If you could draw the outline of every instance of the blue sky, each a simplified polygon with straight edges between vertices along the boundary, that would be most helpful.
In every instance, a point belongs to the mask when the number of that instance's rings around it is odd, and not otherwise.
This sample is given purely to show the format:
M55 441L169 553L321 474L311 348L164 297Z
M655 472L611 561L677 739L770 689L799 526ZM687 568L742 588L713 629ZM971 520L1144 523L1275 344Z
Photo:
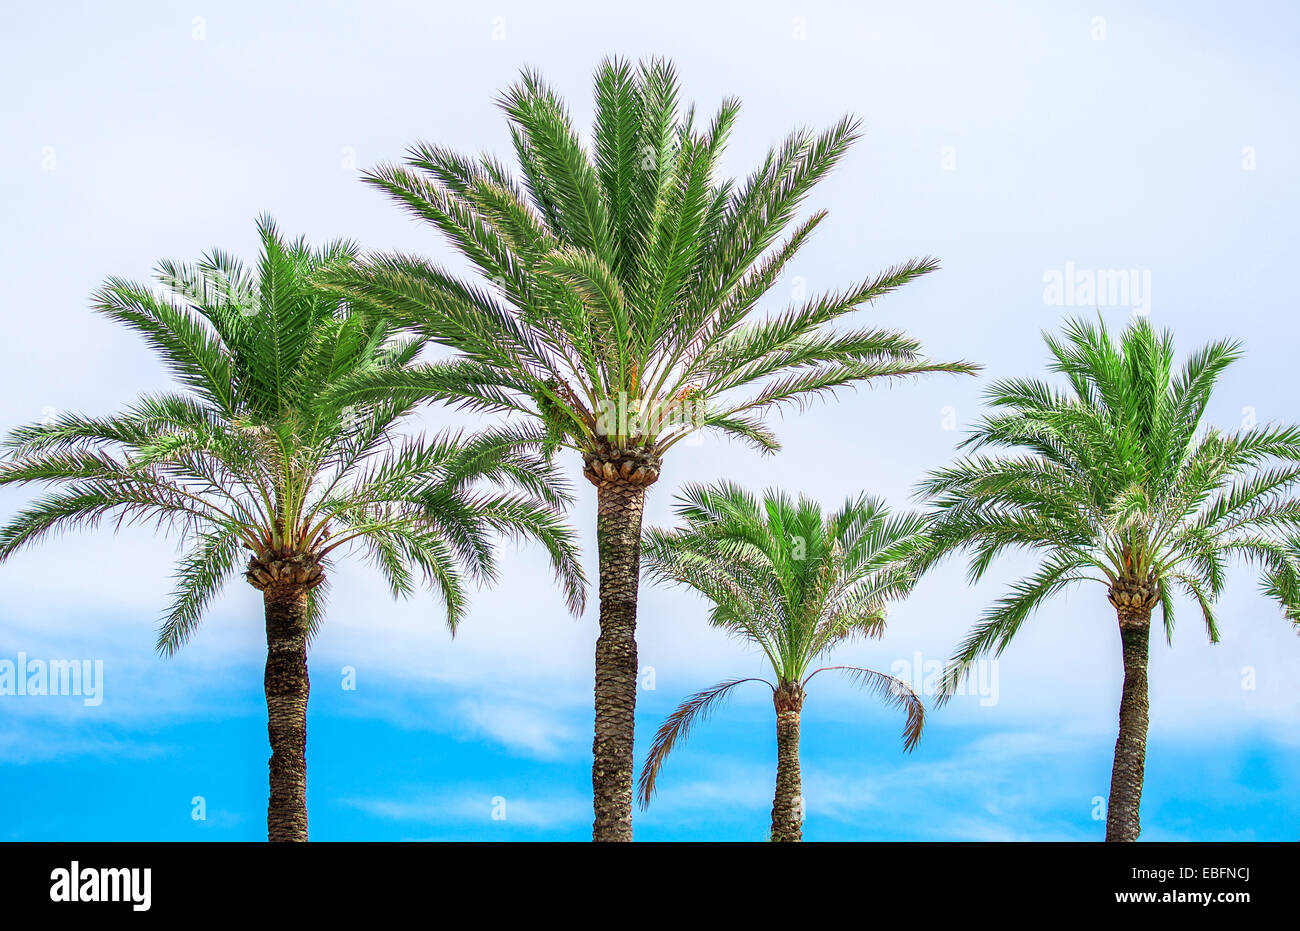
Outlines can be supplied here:
M786 449L769 459L715 440L676 449L648 504L648 522L667 523L676 485L721 477L808 493L829 505L863 489L906 508L914 480L949 459L989 379L1041 370L1041 331L1099 303L1055 301L1045 285L1054 274L1133 272L1153 322L1174 328L1182 351L1227 334L1243 339L1248 355L1227 376L1208 416L1219 424L1300 420L1293 338L1299 209L1300 13L1291 4L1087 3L740 4L214 3L17 9L0 41L0 181L6 338L0 345L0 429L66 410L104 414L167 382L140 343L87 311L88 294L109 274L145 280L159 258L189 259L214 246L252 256L255 215L268 210L286 232L417 251L456 265L445 246L358 180L357 168L395 157L417 139L506 154L509 136L492 100L524 64L539 68L589 124L591 70L607 54L671 56L702 113L733 93L745 102L726 168L741 176L794 125L825 126L847 111L863 117L866 135L809 202L831 214L772 297L771 310L800 292L839 288L911 255L937 254L944 268L860 314L918 336L933 356L984 363L985 379L934 379L860 392L775 422ZM393 605L376 575L358 561L338 568L330 618L312 653L308 800L314 839L586 839L590 831L591 662L597 619L567 617L540 554L512 550L501 586L482 593L453 641L431 595ZM256 839L265 835L266 770L260 597L233 584L183 654L167 661L152 654L153 632L169 592L174 543L133 530L60 538L0 566L0 655L103 661L104 702L88 708L79 697L0 696L0 836L9 839ZM839 683L816 681L805 712L803 749L808 839L1100 839L1096 799L1107 791L1120 679L1118 635L1102 592L1079 588L1036 615L996 666L996 694L962 696L933 713L917 751L901 753L901 717ZM1153 639L1144 839L1296 839L1300 834L1300 639L1239 571L1221 605L1222 644L1210 647L1184 604L1172 647ZM771 800L775 743L770 702L760 686L725 705L666 765L655 804L636 820L639 839L763 839ZM759 657L704 625L702 604L686 593L644 588L641 606L641 663L653 682L638 704L638 758L657 724L685 695L726 677L761 673ZM883 640L844 646L836 660L899 670L945 658L988 601L1031 563L1010 559L971 589L957 564L940 568L896 611ZM581 481L573 517L590 554L593 496ZM1116 326L1133 313L1134 294L1099 309ZM420 417L425 429L467 422L433 409ZM0 515L13 514L28 492L3 490Z

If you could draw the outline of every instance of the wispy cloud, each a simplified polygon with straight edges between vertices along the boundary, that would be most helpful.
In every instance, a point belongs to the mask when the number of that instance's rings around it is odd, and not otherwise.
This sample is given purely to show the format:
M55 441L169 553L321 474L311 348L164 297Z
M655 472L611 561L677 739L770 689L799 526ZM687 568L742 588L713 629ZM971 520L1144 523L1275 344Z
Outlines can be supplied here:
M490 738L513 750L521 751L541 759L555 759L578 748L581 742L579 730L553 710L537 706L487 699L462 700L457 706L459 720L474 733Z
M486 830L496 825L502 827L521 827L540 830L568 826L591 820L590 798L578 796L545 797L529 796L493 796L463 791L449 791L441 794L420 796L414 799L386 798L356 798L344 800L344 805L382 819L428 825L480 825Z
M117 761L150 759L166 755L167 747L134 737L120 737L98 733L84 733L82 728L70 729L44 726L36 727L11 719L4 730L0 731L0 758L7 764L23 764L40 763L58 759L89 757Z

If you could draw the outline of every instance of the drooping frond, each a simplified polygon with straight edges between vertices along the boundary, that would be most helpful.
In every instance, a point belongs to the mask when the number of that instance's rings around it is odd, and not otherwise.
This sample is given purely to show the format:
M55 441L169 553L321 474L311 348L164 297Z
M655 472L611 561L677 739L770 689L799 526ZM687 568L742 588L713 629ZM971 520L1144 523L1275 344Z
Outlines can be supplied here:
M661 769L672 749L680 742L684 742L693 726L705 720L732 688L745 682L753 681L771 685L765 679L749 677L728 680L690 696L665 720L658 730L643 766L638 782L638 797L640 806L644 809L648 806L655 793L657 779Z
M220 528L216 532L201 534L194 548L181 559L177 566L173 606L168 613L160 630L156 647L163 655L172 656L190 637L199 625L207 608L229 577L235 573L241 550L240 539L227 528Z
M919 740L925 724L925 710L922 701L905 681L867 668L851 666L829 666L816 670L809 675L808 679L823 671L840 671L856 685L869 691L897 707L906 711L907 716L903 732L904 750L910 752Z

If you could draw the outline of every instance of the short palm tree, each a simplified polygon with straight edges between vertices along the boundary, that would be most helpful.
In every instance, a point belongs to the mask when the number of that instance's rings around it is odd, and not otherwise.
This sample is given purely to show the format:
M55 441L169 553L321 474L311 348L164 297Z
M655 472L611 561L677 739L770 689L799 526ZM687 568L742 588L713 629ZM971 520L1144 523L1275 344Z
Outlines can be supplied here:
M962 547L971 550L970 579L978 580L1000 552L1018 548L1041 554L1043 564L991 607L954 656L943 679L942 698L949 698L976 657L1005 649L1027 618L1052 596L1076 583L1091 581L1104 585L1118 620L1124 675L1107 819L1106 840L1137 839L1148 723L1147 673L1150 620L1159 604L1167 637L1172 637L1175 592L1187 593L1199 607L1211 641L1218 639L1214 608L1230 559L1243 559L1263 570L1283 605L1295 605L1299 591L1296 555L1281 543L1278 535L1300 525L1300 504L1289 494L1300 478L1300 427L1267 425L1226 432L1201 423L1218 376L1241 354L1235 341L1214 342L1195 352L1176 372L1172 336L1139 317L1114 342L1102 322L1069 321L1062 336L1045 335L1052 358L1050 369L1069 383L1065 390L1038 379L1009 379L992 385L987 397L996 410L980 422L963 445L975 451L990 447L1016 450L1016 455L973 455L931 475L920 487L933 505L931 561Z
M643 548L648 577L693 588L711 603L710 622L761 648L772 668L775 683L759 678L734 678L692 695L669 716L657 732L640 777L639 796L643 809L653 797L659 772L671 750L739 683L764 681L772 690L776 715L777 771L770 835L773 841L801 841L803 813L799 751L800 719L808 682L822 671L836 671L908 711L903 746L910 751L923 732L924 706L906 682L866 668L838 665L810 669L816 661L852 635L879 636L884 630L887 604L904 596L914 585L916 562L925 545L924 519L917 515L892 516L881 500L863 497L848 500L838 511L824 515L816 502L768 491L761 502L735 485L725 483L714 486L687 486L679 500L680 529L647 531Z
M113 278L95 296L96 310L138 332L188 391L143 398L123 413L101 419L68 414L11 433L0 484L42 482L56 487L0 530L0 560L54 532L99 524L146 523L177 532L190 546L178 565L174 602L161 628L157 648L169 656L190 638L225 581L239 572L264 598L267 641L265 684L271 749L268 836L272 841L307 840L306 765L307 646L321 616L323 586L332 561L350 547L361 547L386 577L394 596L411 594L416 573L440 594L453 628L466 609L466 576L488 579L494 575L493 542L499 532L538 539L548 550L575 612L582 610L583 580L574 547L557 512L563 486L541 458L509 433L396 441L393 431L412 405L392 400L347 405L332 393L339 380L362 371L380 371L408 364L420 348L421 339L395 336L385 319L312 285L312 276L325 266L352 260L356 248L342 241L317 250L281 239L268 219L259 224L263 252L255 273L224 253L212 252L196 266L159 265L163 291ZM240 573L240 553L250 554Z
M755 320L755 308L826 215L824 210L794 222L800 203L845 153L859 129L848 117L820 135L797 131L769 152L761 167L741 183L718 177L719 163L740 104L726 99L707 127L696 128L692 110L680 110L678 78L669 64L655 61L637 67L615 60L602 63L595 76L595 125L590 149L583 145L560 98L536 74L528 73L502 97L522 178L492 157L468 158L436 146L417 145L404 165L384 165L366 178L448 238L486 281L472 284L419 257L378 256L336 282L458 352L445 362L358 382L358 392L413 392L478 411L520 415L546 427L550 448L570 447L582 456L584 475L597 488L600 624L595 663L594 840L630 840L637 663L635 629L641 523L645 490L658 479L665 454L694 431L707 428L748 442L768 453L779 446L763 419L765 412L862 382L933 372L971 372L968 363L935 363L923 357L918 342L897 331L834 325L852 311L938 267L932 258L906 262L839 292L812 297L777 315Z

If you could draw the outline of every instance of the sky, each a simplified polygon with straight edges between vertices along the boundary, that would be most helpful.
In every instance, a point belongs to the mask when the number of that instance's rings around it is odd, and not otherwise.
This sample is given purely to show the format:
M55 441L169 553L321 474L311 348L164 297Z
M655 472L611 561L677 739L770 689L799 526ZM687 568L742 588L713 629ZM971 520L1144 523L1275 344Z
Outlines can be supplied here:
M676 448L648 499L646 524L671 525L673 497L683 482L722 479L804 493L831 507L862 490L909 509L916 480L950 461L991 379L1043 372L1042 334L1074 314L1099 314L1117 328L1138 312L1174 332L1182 354L1223 335L1242 339L1247 355L1225 375L1206 417L1221 426L1300 420L1293 330L1300 205L1300 9L1288 3L523 3L199 3L14 5L0 40L0 271L7 287L0 355L0 430L67 411L104 415L169 382L138 338L89 312L89 294L109 275L145 281L159 259L192 260L213 246L253 259L256 215L270 212L285 233L412 251L463 269L446 245L358 178L418 140L509 157L509 134L494 99L528 65L566 97L578 126L590 126L592 72L605 55L670 57L701 115L732 94L745 102L723 169L744 177L792 127L827 127L846 112L862 117L865 134L805 206L831 212L763 306L777 312L801 294L846 287L896 262L932 253L943 269L858 312L858 321L907 330L937 359L967 358L986 367L980 379L944 376L861 390L772 420L785 449L768 458L717 438ZM359 559L337 565L329 617L311 652L308 758L313 840L582 840L590 837L591 690L596 611L568 616L540 552L511 546L499 586L480 591L454 640L432 594L393 604L379 576ZM260 595L232 582L194 639L170 660L152 651L177 541L107 529L53 539L0 565L0 659L81 660L102 671L98 696L0 695L0 839L255 840L265 836L266 742ZM971 692L931 711L920 745L904 754L901 713L824 676L810 689L801 732L808 840L1100 840L1122 675L1115 616L1096 585L1072 590L1037 613ZM1300 640L1244 569L1234 572L1220 606L1221 643L1211 646L1182 601L1172 645L1153 635L1144 840L1296 840L1300 835ZM763 840L767 832L775 769L774 717L766 691L739 691L664 765L655 802L634 818L639 840ZM638 762L659 722L688 694L726 678L763 673L760 655L707 626L699 598L643 584L639 620ZM1009 556L971 588L958 561L935 570L893 614L883 639L844 645L833 660L876 668L923 682L1003 588L1034 564ZM577 500L571 513L593 575L594 493L569 453ZM412 429L481 425L438 409L424 409ZM35 492L0 489L0 519L14 515Z

